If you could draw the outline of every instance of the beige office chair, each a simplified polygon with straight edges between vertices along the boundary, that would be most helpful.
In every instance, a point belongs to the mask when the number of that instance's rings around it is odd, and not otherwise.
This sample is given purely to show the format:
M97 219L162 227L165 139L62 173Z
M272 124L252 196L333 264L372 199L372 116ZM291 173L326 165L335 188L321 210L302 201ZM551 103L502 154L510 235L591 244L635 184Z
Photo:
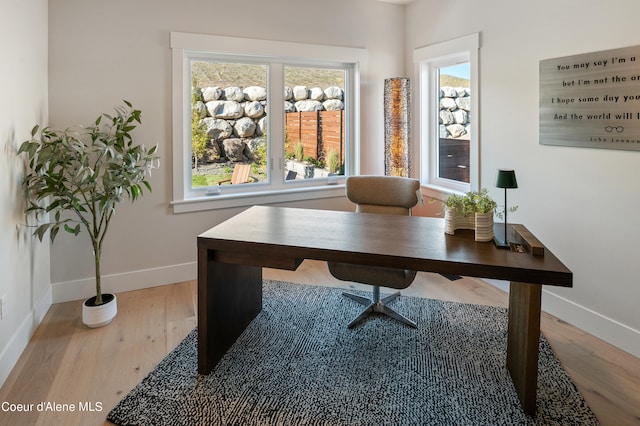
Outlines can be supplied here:
M418 180L400 177L382 176L353 176L346 179L346 194L348 199L356 205L356 213L373 213L403 215L411 215L411 210L418 202L417 192L421 186ZM374 286L372 299L345 292L343 295L365 306L365 310L348 325L349 329L374 312L384 314L412 327L416 327L416 323L390 308L386 304L400 295L399 291L383 298L380 297L380 287L390 287L396 289L405 289L413 282L417 271L328 262L329 272L339 280L356 282Z

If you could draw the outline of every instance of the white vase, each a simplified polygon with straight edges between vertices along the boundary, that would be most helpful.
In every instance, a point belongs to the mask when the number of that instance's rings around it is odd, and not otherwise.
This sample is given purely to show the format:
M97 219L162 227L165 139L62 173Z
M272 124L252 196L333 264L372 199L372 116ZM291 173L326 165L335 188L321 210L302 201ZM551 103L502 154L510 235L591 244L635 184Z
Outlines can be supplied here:
M117 314L117 300L114 294L106 293L102 295L104 303L102 305L94 306L91 305L92 301L95 301L95 296L84 301L82 312L82 320L85 325L91 328L96 328L104 326L110 323Z
M475 241L484 242L493 240L494 236L494 222L493 218L494 214L492 211L488 213L475 213Z
M455 209L448 207L446 207L445 212L445 233L452 235L455 233L456 225L456 214Z

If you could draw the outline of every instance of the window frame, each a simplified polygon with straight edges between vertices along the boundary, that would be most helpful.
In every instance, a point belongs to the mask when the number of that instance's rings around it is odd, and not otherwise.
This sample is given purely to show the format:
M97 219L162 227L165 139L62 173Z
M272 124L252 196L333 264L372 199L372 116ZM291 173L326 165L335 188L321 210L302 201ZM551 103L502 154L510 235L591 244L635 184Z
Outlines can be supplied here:
M418 77L418 92L419 98L418 125L420 160L420 180L431 196L442 199L452 193L458 193L478 190L479 186L480 167L479 158L479 85L478 77L480 38L478 32L469 35L423 47L414 50L413 59ZM470 123L470 183L466 183L438 177L439 112L437 108L439 97L439 76L437 70L444 67L458 64L464 62L470 62L471 113L473 118Z
M316 45L211 35L171 32L172 63L173 155L173 199L171 203L174 213L178 213L271 203L343 196L344 178L359 172L360 106L360 75L366 67L367 53L366 49ZM267 89L269 94L267 136L269 141L268 156L269 177L268 182L248 185L238 185L232 189L226 188L222 191L191 188L191 169L187 160L191 158L191 60L202 57L231 59L236 58L240 61L255 61L268 64L267 79ZM284 149L284 108L284 90L275 90L279 87L284 87L284 67L291 66L348 66L350 75L345 76L345 175L327 178L308 179L294 182L285 182L283 173L279 173L285 164ZM282 138L282 143L272 143Z

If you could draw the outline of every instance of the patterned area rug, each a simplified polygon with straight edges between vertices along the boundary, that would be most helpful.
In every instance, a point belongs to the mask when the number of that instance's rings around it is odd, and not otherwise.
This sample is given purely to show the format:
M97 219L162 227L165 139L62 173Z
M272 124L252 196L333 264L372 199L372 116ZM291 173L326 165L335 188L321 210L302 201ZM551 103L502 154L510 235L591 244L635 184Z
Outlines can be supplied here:
M197 340L195 330L108 414L107 420L122 425L502 425L598 425L597 420L556 358L545 339L541 337L537 410L535 418L528 417L522 412L505 363L507 317L505 309L402 296L390 305L417 322L418 330L376 315L350 330L345 326L360 312L360 306L342 296L338 289L265 281L262 311L223 358L214 371L207 376L197 375Z

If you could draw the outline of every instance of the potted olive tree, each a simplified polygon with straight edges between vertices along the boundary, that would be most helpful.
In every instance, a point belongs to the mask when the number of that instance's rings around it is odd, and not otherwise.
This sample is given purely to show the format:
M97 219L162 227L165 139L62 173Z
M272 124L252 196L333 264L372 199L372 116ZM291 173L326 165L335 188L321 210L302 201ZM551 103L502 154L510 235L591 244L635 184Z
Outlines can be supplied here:
M134 201L143 194L143 188L152 191L147 177L156 166L158 158L155 154L158 145L148 149L143 145L134 144L131 133L140 122L141 111L133 108L130 102L124 101L124 105L115 107L115 115L101 114L92 126L68 128L64 130L40 129L36 124L31 133L31 139L23 142L18 153L25 153L28 159L23 185L28 200L25 212L28 218L34 213L37 221L33 234L42 240L48 230L52 243L61 228L77 236L83 228L89 234L94 254L96 295L85 301L83 307L83 322L90 327L99 327L110 323L117 312L116 297L112 294L102 293L101 285L100 262L103 243L117 205L126 198Z

